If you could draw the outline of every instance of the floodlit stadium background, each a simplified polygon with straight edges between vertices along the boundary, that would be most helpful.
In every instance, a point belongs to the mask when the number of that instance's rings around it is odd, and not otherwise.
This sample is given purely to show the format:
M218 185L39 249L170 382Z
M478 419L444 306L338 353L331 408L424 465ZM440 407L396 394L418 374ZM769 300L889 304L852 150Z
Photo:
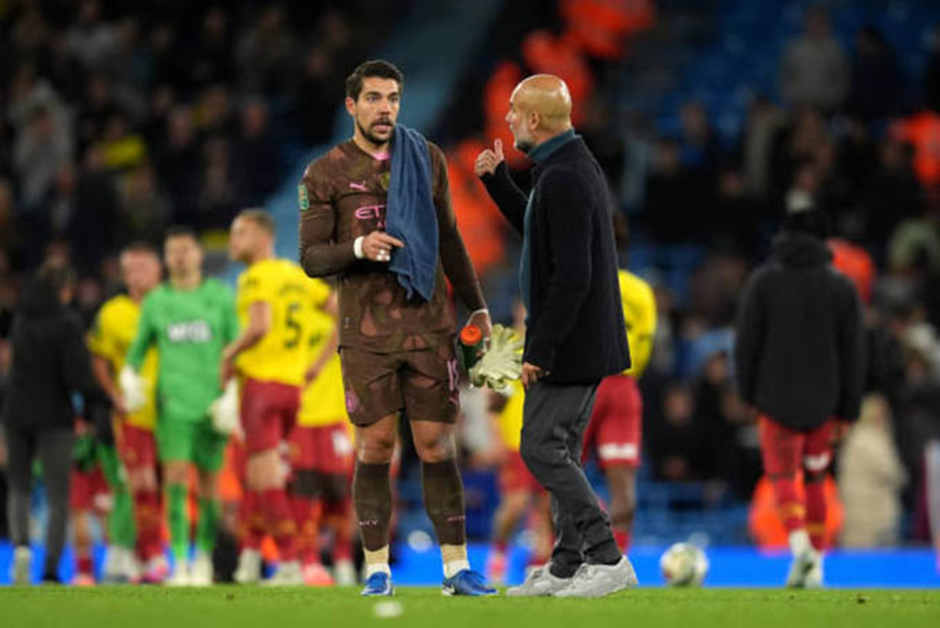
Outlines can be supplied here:
M497 136L512 144L503 117L512 87L527 73L550 72L566 78L576 102L575 123L605 170L617 208L631 219L632 243L623 263L655 285L661 315L653 362L644 379L644 447L633 552L641 582L659 583L656 559L665 545L690 538L706 547L712 563L710 585L776 585L784 578L783 535L761 476L756 434L734 394L728 357L735 303L747 272L763 259L785 209L813 203L829 212L837 229L837 265L855 280L877 325L897 347L897 375L885 389L890 414L871 405L837 461L832 503L861 485L872 490L870 501L843 503L832 526L836 550L826 572L832 585L939 586L940 522L929 519L940 507L940 490L925 480L926 445L940 436L940 45L940 4L926 0L826 2L832 31L814 62L831 64L832 74L821 84L807 79L806 61L788 53L802 35L809 2L801 0L545 0L280 2L120 2L43 3L0 1L0 384L9 366L6 338L20 286L47 255L70 259L82 275L77 305L89 321L99 303L118 287L114 252L134 239L158 241L167 224L196 226L210 251L207 270L232 280L239 272L225 260L225 229L240 207L262 205L277 217L279 254L295 259L297 247L296 185L305 164L351 132L342 104L344 76L364 58L384 57L401 66L406 78L401 122L418 128L448 151L451 192L461 227L497 321L510 322L519 246L472 173L473 158ZM434 583L439 576L413 455L407 448L399 492L397 583ZM463 426L463 460L474 565L482 565L497 495L486 424L469 416ZM512 553L512 581L521 578L526 536ZM6 582L10 548L0 540L0 583ZM864 539L860 547L838 547L848 538ZM523 183L526 161L512 154Z

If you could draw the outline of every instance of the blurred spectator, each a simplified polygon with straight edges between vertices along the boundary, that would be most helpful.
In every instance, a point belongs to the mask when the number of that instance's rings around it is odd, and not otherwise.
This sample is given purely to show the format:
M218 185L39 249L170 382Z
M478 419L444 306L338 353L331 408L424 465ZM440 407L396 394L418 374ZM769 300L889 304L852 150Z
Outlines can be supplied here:
M101 259L115 248L118 212L117 196L112 179L106 168L103 151L93 147L86 153L81 172L73 218L69 223L67 238L74 252L74 261L78 269L83 272L97 272Z
M118 33L116 28L102 19L100 2L96 0L83 0L79 6L76 23L66 31L66 45L68 49L88 70L103 70L114 57L118 46Z
M869 25L859 31L855 39L855 55L852 73L852 87L848 104L849 109L867 121L888 116L900 110L905 100L903 79L895 55L885 40L883 35L876 27Z
M145 163L133 170L123 180L119 188L120 206L120 215L117 242L152 241L160 235L169 224L172 209L169 199L159 186L152 166Z
M837 478L844 509L844 522L840 545L845 547L866 548L892 546L898 544L901 510L900 492L906 480L906 474L894 446L891 428L891 412L885 398L870 395L863 404L859 420L850 430L842 446L838 460Z
M200 182L199 178L201 158L192 115L188 108L178 107L168 114L166 134L163 144L157 148L156 157L157 168L161 174L163 184L171 196L174 209L173 223L194 224L197 200Z
M247 31L237 43L236 58L240 72L241 86L244 91L271 94L287 86L293 75L291 61L296 57L295 40L286 23L286 15L283 7L277 4L272 4L264 7L251 29Z
M203 17L201 28L201 35L198 41L190 76L194 87L205 87L212 84L229 83L234 79L234 66L231 53L232 43L231 27L229 15L222 6L213 6L207 9Z
M655 391L651 396L644 395L649 407L644 419L645 447L649 454L654 476L659 479L674 481L704 480L708 475L709 451L707 440L707 429L697 417L696 400L692 388L679 380L665 384L658 396Z
M54 184L56 173L72 159L72 147L69 142L69 134L58 126L52 111L44 105L38 104L28 115L28 121L17 137L14 149L14 163L15 171L21 183L22 199L27 212L32 212L49 192Z
M245 205L260 205L274 190L283 175L278 146L270 132L267 107L264 101L259 99L252 99L247 102L241 111L241 128L234 147L233 164L234 179L238 184L240 202Z
M877 169L867 181L867 190L862 198L861 205L865 226L865 241L879 265L885 263L888 240L899 224L907 220L922 215L924 208L924 196L913 170L913 153L911 145L897 141L888 141L880 146L879 163Z
M803 106L817 108L826 112L833 112L843 103L850 85L850 69L841 46L831 34L828 15L822 7L812 7L807 11L804 33L787 46L780 71L780 89L786 101L793 106Z
M686 182L686 171L682 166L680 146L674 141L669 139L660 139L655 145L650 172L646 184L646 200L640 222L656 241L667 243L686 242L699 235L706 203Z

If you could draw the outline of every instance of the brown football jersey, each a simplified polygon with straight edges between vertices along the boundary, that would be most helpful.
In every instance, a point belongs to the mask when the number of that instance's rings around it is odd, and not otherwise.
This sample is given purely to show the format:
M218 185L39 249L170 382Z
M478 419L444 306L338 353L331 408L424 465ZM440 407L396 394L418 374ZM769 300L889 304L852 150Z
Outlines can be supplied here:
M440 148L429 142L432 171L432 194L437 212L439 232L439 254L434 294L430 300L410 299L387 264L355 258L353 243L357 237L385 230L387 193L390 176L390 160L377 158L362 150L351 140L338 145L308 166L299 189L300 221L300 263L310 276L320 277L336 275L340 314L340 345L381 353L431 348L452 340L455 329L453 308L448 299L445 275L450 279L456 293L471 311L485 307L480 285L458 230L450 199L445 158Z

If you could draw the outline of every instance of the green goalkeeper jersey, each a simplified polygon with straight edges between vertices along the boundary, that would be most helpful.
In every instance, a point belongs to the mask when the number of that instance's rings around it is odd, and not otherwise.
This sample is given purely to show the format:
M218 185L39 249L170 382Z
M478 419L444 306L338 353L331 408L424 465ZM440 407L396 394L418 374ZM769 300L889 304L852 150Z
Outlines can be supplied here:
M205 279L197 288L187 291L178 290L166 282L149 293L143 302L137 335L128 353L127 362L134 370L139 371L149 347L155 344L159 358L159 368L157 386L158 412L161 420L167 419L196 421L206 418L210 404L222 394L219 381L219 368L224 347L236 338L238 330L233 294L227 286L215 279Z

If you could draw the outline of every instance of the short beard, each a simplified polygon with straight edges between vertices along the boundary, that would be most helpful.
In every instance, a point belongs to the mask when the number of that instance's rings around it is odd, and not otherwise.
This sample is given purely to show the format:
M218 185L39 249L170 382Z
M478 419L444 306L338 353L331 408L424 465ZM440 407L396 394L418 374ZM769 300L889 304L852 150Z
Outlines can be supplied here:
M390 141L390 138L384 140L377 137L369 131L356 119L356 124L362 136L376 147L380 147L386 144ZM392 129L394 132L394 124L392 124Z

